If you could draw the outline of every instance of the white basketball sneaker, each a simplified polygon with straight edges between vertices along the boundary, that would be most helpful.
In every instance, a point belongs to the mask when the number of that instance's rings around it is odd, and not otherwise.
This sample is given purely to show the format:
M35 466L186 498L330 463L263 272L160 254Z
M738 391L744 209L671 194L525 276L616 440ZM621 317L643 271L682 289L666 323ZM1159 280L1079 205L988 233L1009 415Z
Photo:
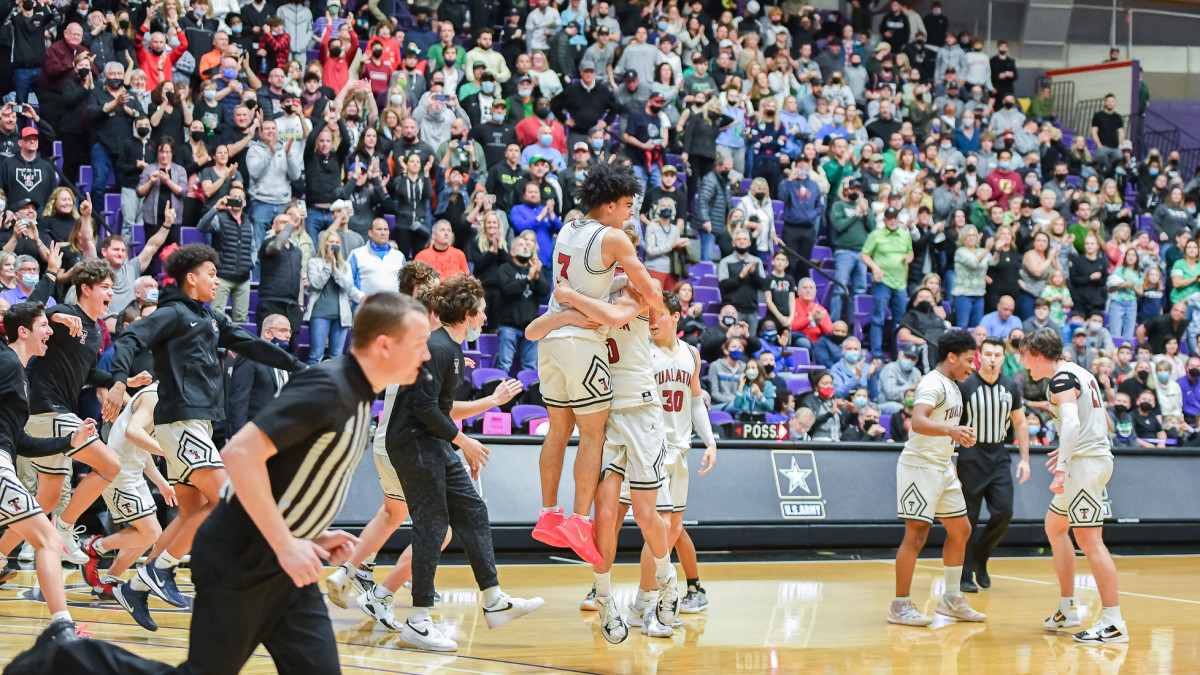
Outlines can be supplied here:
M628 636L628 626L621 616L620 609L612 595L605 598L595 598L595 606L599 616L601 632L605 640L612 644L618 644L626 640Z
M457 651L458 647L457 643L445 635L437 625L428 620L415 623L410 619L401 626L401 640L424 650L444 652Z
M887 619L889 623L911 626L927 626L932 623L932 619L919 611L911 600L906 600L901 602L895 601L891 603Z
M1103 618L1088 630L1072 635L1075 641L1087 644L1120 644L1129 642L1129 637L1124 623L1117 624L1106 622Z
M394 614L394 601L393 594L381 586L377 586L378 589L382 589L387 593L385 597L379 598L375 590L360 594L357 599L357 605L366 614L374 619L389 631L397 631L401 630L402 625L396 618Z
M492 605L483 607L484 616L489 628L496 628L539 608L545 603L539 596L531 599L515 598L501 591L499 597Z
M1061 609L1056 609L1055 613L1049 618L1045 620L1044 627L1051 630L1063 628L1077 627L1081 625L1081 621L1078 610L1073 607L1064 613Z
M658 610L656 606L650 605L643 612L641 624L641 632L650 637L665 638L669 638L673 636L674 632L673 628L660 622L658 618Z
M680 606L680 598L678 590L676 570L672 564L670 568L670 575L665 579L657 579L658 587L657 619L665 626L672 626L678 617Z
M964 597L960 595L953 596L943 595L935 611L938 614L956 619L960 621L971 622L981 622L986 619L986 615L971 608Z
M351 579L354 575L353 570L347 563L335 569L326 579L327 596L330 601L337 606L344 609L350 609L355 598L355 594L352 589L352 583Z

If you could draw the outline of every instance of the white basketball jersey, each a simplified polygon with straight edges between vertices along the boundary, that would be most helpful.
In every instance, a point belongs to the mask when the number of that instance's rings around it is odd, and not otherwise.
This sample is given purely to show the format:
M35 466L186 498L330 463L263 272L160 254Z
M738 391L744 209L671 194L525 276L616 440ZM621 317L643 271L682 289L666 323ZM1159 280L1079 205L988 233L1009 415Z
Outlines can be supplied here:
M603 299L609 296L614 276L615 264L604 267L602 252L602 240L608 228L595 220L577 219L565 225L558 234L552 257L553 279L565 278L574 290L586 296L597 299ZM608 330L605 326L595 331L573 326L565 326L552 331L546 338L570 336L594 340L603 340ZM568 308L560 304L552 295L547 310L553 314Z
M693 347L680 340L676 340L671 353L651 342L651 356L659 394L662 400L668 445L685 453L690 446L692 434L691 403L692 405L691 382L698 366L698 357Z
M1078 394L1077 405L1080 428L1077 443L1069 457L1103 457L1112 456L1111 445L1108 434L1108 420L1103 398L1098 384L1091 373L1072 362L1063 360L1051 378L1051 382L1062 373L1068 373L1077 383ZM1062 414L1059 407L1051 402L1050 407L1058 428L1062 430Z
M961 393L956 383L936 369L920 378L915 391L915 405L924 403L934 407L929 415L930 420L939 424L958 425L963 411L963 405ZM954 442L949 436L928 436L922 435L912 430L902 452L900 461L919 466L929 464L943 467L949 465L953 454Z
M127 439L126 433L133 416L136 402L147 392L157 393L158 381L150 385L138 391L124 408L110 429L108 445L117 456L120 462L121 473L131 475L141 475L150 454Z
M611 407L614 410L661 403L657 392L652 355L653 345L650 339L648 316L635 316L629 323L609 331L607 341L613 396ZM625 278L621 277L616 285L616 289L608 298L609 303L615 303L621 296Z

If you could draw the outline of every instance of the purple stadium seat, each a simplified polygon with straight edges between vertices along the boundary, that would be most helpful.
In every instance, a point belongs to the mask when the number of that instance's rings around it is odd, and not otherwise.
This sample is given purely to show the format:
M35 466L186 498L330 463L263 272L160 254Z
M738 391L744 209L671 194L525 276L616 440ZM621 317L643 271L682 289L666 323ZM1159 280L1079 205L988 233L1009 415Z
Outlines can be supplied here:
M707 286L701 286L697 285L693 287L695 291L695 296L694 301L702 304L706 306L711 303L719 303L721 299L720 292L718 288Z
M523 405L515 405L511 410L513 427L520 430L526 426L526 422L532 419L548 416L546 408L536 405Z
M885 414L881 413L879 423L885 430L885 439L891 439L890 424L891 414Z
M868 295L855 295L855 316L865 316L869 317L873 313L874 305L874 300L872 296Z
M517 375L517 379L521 382L526 390L534 384L539 382L538 374L536 370L520 370Z
M787 387L789 392L798 397L800 394L811 391L811 385L807 377L803 376L804 377L797 377L787 380Z
M498 351L498 334L481 334L474 345L475 349L484 354L490 354L495 355Z
M194 227L182 227L180 237L181 245L184 245L192 243L205 243L204 234Z
M712 425L716 425L732 423L735 419L729 414L723 411L709 410L709 420Z
M716 264L710 261L702 262L693 265L690 269L691 275L694 277L698 275L711 275L715 276L716 272Z
M495 381L500 381L508 378L508 374L501 370L494 368L478 367L471 373L471 378L472 386L476 389L481 389L490 382Z
M833 256L831 248L824 246L814 246L811 259L814 261L818 261L832 258Z
M785 415L774 413L766 413L765 417L765 421L770 424L777 424L782 423L787 421L787 417Z
M718 314L714 312L704 312L703 315L705 323L710 326L715 325L718 321Z

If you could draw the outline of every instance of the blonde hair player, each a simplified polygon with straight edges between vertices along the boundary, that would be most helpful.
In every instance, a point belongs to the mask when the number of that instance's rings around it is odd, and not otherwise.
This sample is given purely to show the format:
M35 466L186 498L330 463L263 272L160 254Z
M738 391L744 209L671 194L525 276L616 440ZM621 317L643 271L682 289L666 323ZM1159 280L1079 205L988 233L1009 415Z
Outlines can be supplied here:
M964 495L951 462L955 443L970 448L976 441L973 427L959 425L964 406L958 384L973 372L976 344L968 332L956 330L944 333L938 341L938 366L918 381L912 415L910 436L898 460L897 471L898 517L905 521L905 535L896 556L896 597L891 605L887 619L890 623L914 626L928 626L933 620L920 612L909 597L913 574L919 554L925 543L934 518L941 520L946 532L943 554L945 592L935 610L938 614L970 622L985 621L985 615L971 608L962 595L960 588L965 550L971 531Z
M1062 360L1063 346L1057 331L1043 328L1036 331L1022 342L1023 363L1035 380L1049 379L1048 397L1060 432L1058 450L1051 452L1046 466L1055 475L1050 487L1054 494L1045 518L1045 529L1052 546L1055 570L1060 584L1060 604L1055 613L1043 623L1046 628L1054 630L1082 625L1074 598L1075 550L1071 540L1071 531L1087 558L1103 605L1101 617L1092 627L1073 636L1076 641L1090 644L1127 643L1130 638L1119 607L1116 565L1102 539L1103 516L1101 507L1104 490L1112 474L1113 462L1104 397L1092 374L1069 361Z
M538 350L538 368L541 393L548 409L549 431L544 441L539 462L543 507L531 536L551 546L572 548L581 558L594 565L605 564L595 542L593 521L589 518L601 469L606 423L613 396L610 380L607 327L586 328L564 323L544 336ZM662 310L661 298L633 245L620 229L634 212L634 197L642 193L642 185L630 166L601 163L591 169L575 197L588 210L584 218L568 222L558 234L551 258L555 280L565 279L569 287L580 296L602 302L610 293L616 264L621 264L632 288L649 301L651 311ZM558 505L558 489L567 444L576 425L580 433L573 474L575 487L573 513L567 517ZM554 315L570 308L555 296L550 301L548 314Z

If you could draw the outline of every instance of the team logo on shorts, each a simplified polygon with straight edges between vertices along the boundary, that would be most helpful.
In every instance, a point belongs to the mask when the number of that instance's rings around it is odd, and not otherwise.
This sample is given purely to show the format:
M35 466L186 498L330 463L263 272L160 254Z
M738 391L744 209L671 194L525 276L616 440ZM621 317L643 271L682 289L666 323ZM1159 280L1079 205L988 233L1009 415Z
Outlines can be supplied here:
M916 517L923 513L928 504L926 500L921 493L914 482L906 489L901 498L901 504L904 515Z
M822 519L826 516L814 451L806 450L772 450L772 467L778 496L781 501L781 516L786 519Z
M592 362L586 372L584 383L585 388L595 397L605 397L611 395L610 374L608 363L599 358L594 356Z
M28 492L16 484L8 480L1 480L0 485L0 510L7 514L16 515L27 513L31 510L31 497Z
M1101 523L1104 516L1103 511L1099 503L1086 492L1081 491L1072 502L1070 506L1070 514L1074 522L1083 524L1094 523Z

